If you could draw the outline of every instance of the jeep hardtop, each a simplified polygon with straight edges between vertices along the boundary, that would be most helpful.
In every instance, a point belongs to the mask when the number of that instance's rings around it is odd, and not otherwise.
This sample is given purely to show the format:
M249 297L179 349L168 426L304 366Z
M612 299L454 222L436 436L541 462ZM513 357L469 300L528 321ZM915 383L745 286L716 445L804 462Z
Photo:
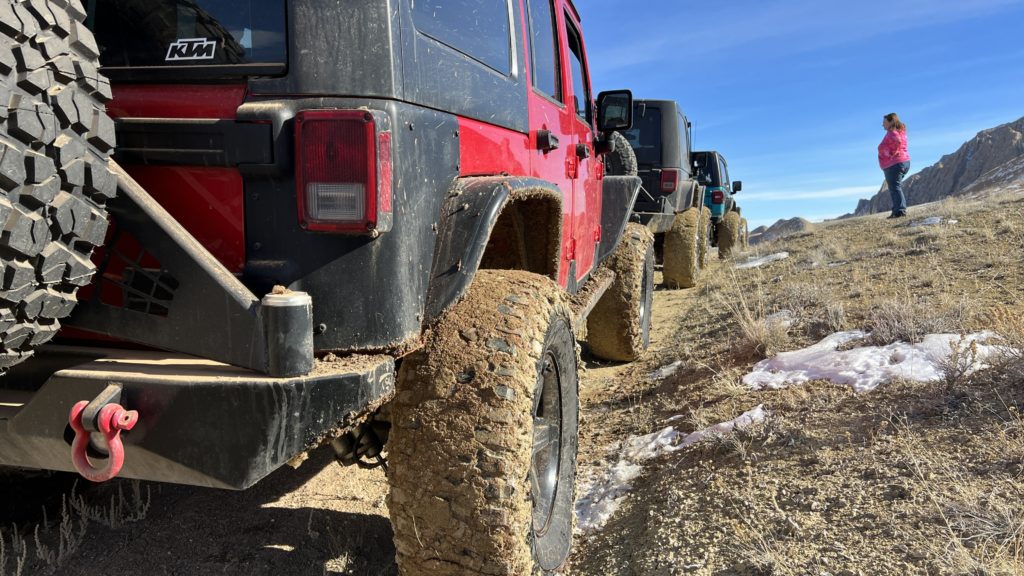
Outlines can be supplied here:
M712 226L711 235L712 246L718 246L720 258L730 256L735 245L743 248L746 236L746 221L741 216L741 210L735 200L735 195L742 190L742 181L730 181L727 163L723 155L716 151L697 151L693 155L698 177L704 186L704 205L710 209Z

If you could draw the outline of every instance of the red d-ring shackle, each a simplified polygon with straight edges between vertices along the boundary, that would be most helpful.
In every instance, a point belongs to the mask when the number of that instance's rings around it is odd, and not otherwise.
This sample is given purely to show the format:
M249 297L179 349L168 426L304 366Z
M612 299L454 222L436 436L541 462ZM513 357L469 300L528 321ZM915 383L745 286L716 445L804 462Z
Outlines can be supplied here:
M138 412L134 410L129 411L115 403L106 404L99 411L96 424L107 444L108 458L102 467L95 467L88 457L87 452L91 435L82 422L82 414L90 402L80 401L74 405L70 412L69 423L76 434L72 446L72 461L75 468L84 478L94 482L103 482L118 476L124 462L124 449L120 436L121 430L131 430L138 421Z

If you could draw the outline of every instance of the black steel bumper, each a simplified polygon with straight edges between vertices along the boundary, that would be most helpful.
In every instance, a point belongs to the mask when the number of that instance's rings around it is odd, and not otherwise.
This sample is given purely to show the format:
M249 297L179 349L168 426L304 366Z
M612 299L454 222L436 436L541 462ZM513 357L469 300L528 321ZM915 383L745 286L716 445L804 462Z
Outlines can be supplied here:
M336 362L318 362L310 375L282 379L192 356L93 348L51 347L41 349L31 361L21 364L3 376L5 388L0 390L0 465L28 468L74 471L71 456L72 433L68 424L69 410L78 401L91 400L112 382L122 385L121 406L140 412L137 426L122 434L125 457L121 477L231 489L245 489L300 454L329 440L394 395L394 359L388 356L356 356Z

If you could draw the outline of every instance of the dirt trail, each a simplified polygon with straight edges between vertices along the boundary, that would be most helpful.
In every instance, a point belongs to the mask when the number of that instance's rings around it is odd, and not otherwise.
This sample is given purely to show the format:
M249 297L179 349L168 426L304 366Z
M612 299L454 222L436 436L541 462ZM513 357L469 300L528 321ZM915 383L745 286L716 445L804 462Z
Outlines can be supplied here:
M70 576L90 576L101 573L111 576L220 574L306 576L326 574L397 575L386 502L387 482L383 471L341 467L333 463L328 452L323 450L297 469L283 468L244 493L140 482L144 499L148 492L150 505L144 519L111 529L91 519L78 549L55 573ZM630 426L597 426L603 412L622 419L616 410L633 402L631 381L644 379L660 349L671 348L680 315L688 312L695 302L694 291L671 291L658 289L654 297L650 360L632 364L591 362L582 376L581 401L586 408L580 455L581 466L600 464L603 450L616 434L626 432ZM39 521L38 511L46 500L50 519L59 514L60 502L51 498L54 492L70 492L73 477L59 475L32 488L23 483L7 484L4 491L13 494L16 486L22 503L16 516L12 510L5 525L15 520L22 526ZM110 485L84 493L87 500L109 509L109 497L118 499L116 486L120 484L126 505L123 517L133 510L130 481L116 481ZM49 537L56 538L56 528L49 529Z

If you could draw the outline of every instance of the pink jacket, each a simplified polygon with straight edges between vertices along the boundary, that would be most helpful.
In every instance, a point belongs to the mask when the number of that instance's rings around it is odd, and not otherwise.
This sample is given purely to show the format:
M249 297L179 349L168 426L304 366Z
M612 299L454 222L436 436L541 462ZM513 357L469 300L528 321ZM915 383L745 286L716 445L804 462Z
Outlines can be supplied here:
M878 147L878 158L881 169L885 169L902 162L906 162L910 161L910 156L907 149L907 139L905 131L888 130Z

